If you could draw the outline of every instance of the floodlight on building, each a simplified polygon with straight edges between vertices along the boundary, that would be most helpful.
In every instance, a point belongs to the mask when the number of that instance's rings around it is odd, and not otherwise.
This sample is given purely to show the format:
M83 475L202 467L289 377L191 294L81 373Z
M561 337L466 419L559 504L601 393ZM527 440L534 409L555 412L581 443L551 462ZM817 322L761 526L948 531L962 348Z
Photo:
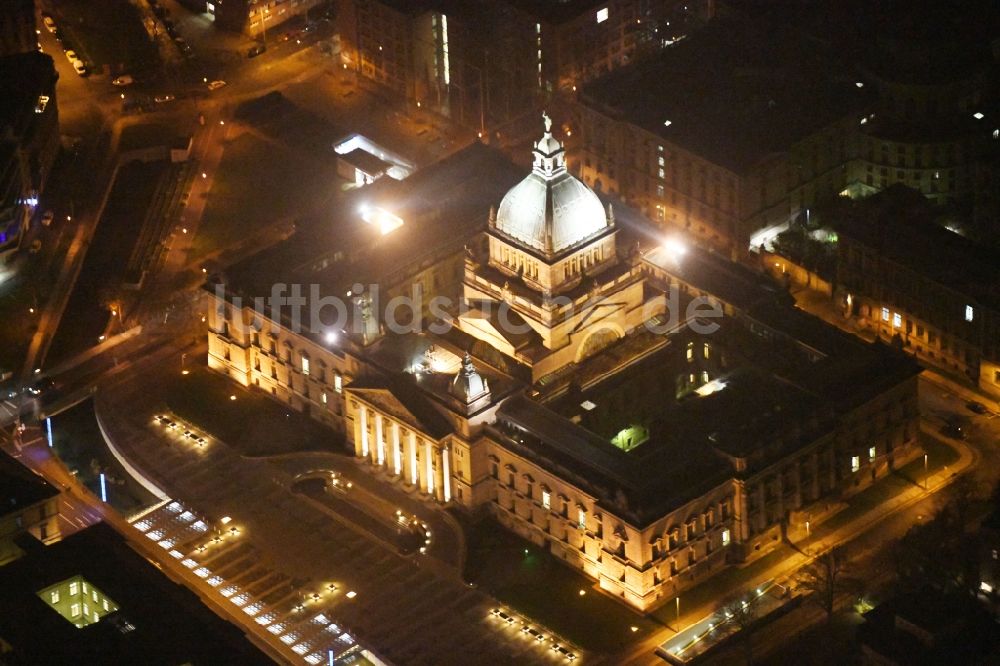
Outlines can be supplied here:
M664 122L664 126L667 127L671 126L672 125L672 121L670 120L665 120Z
M859 81L855 83L856 87L859 88L859 89L864 87L864 83L860 81Z
M345 596L349 599L354 599L357 595L358 594L354 591L352 590L347 592Z
M377 227L381 235L386 235L403 225L403 220L396 215L382 208L363 205L361 209L361 215L365 222Z
M978 120L980 120L984 118L984 114L980 112L973 113L973 117Z
M672 260L677 261L688 252L686 245L676 238L669 238L662 243L662 247L667 254Z
M230 516L225 516L220 519L220 522L222 525L226 525L232 521L230 520L232 520Z
M324 340L326 344L331 345L335 344L338 338L336 332L332 331L328 331L324 336Z

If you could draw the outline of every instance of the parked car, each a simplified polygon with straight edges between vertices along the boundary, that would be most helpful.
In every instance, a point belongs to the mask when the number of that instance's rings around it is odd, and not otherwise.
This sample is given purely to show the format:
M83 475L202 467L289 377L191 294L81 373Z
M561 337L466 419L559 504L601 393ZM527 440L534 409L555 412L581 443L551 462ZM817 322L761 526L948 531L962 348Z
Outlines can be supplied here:
M977 414L984 414L988 413L987 407L982 403L978 401L970 401L966 403L967 409Z
M223 87L227 85L226 81L222 80L215 80L208 83L208 89L213 91Z
M79 60L74 60L76 61L72 61L72 65L76 73L81 76L85 76L88 72L87 68L83 62Z
M68 60L72 63L79 60L77 55L74 50L70 49L65 51L65 54Z
M47 227L51 225L51 224L54 219L54 213L50 210L46 210L41 217L41 221L42 225Z
M154 103L160 104L167 103L174 100L175 96L171 94L165 94L154 97Z
M247 51L247 58L253 58L264 53L266 50L266 46L263 44L256 44Z
M112 84L116 86L126 86L130 85L134 83L134 78L130 75L126 74L115 78L112 80Z
M47 30L51 33L55 34L57 30L56 24L51 16L46 14L42 14L42 20L43 24Z

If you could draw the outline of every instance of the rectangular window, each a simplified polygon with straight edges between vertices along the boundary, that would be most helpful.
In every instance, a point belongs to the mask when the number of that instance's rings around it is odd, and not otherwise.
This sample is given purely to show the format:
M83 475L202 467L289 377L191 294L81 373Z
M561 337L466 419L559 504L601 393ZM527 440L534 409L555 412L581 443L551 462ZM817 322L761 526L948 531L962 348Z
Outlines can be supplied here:
M70 613L71 617L76 617L80 615L80 603L73 603L71 607Z
M968 322L972 322L974 318L974 308L970 305L965 305L965 320Z
M55 604L59 603L60 598L60 594L58 590L54 591L53 590L50 594L51 604Z
M730 530L725 528L722 532L722 546L727 546L730 542Z
M608 19L609 15L609 8L605 7L598 10L596 14L596 23L602 23Z
M72 596L79 594L79 582L71 582L69 588L69 594Z
M578 524L578 528L582 530L586 528L586 511L582 509L578 509L578 518L577 522Z
M888 321L889 321L890 316L890 312L888 307L882 307L881 312L882 320L887 322Z
M877 447L873 446L869 448L869 462L874 462L876 458L876 448Z
M860 468L860 456L852 456L851 461L851 472L858 472Z
M338 374L334 378L334 389L337 393L341 393L343 387L342 376Z
M899 328L902 323L902 319L900 314L893 312L892 323L894 328Z
M301 364L302 372L305 376L310 374L310 363L307 357L303 356L301 360Z
M549 490L542 490L542 504L545 509L551 509L551 498Z
M321 401L324 405L328 404L328 396L326 392L321 393Z

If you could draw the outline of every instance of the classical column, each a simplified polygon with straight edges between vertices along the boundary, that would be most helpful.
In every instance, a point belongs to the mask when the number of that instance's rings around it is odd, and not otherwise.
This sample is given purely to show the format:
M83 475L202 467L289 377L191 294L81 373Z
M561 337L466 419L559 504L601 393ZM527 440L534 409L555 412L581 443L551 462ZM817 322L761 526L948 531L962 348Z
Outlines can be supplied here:
M441 449L442 465L442 471L443 501L447 503L451 500L450 462L450 448L446 446Z
M392 444L393 466L393 473L397 476L401 474L401 462L400 439L399 424L393 420L392 425Z
M434 481L434 445L428 440L426 443L425 451L426 473L426 492L431 495L434 495L434 490L435 486Z
M381 413L376 413L375 420L376 455L375 460L375 465L382 466L385 462L385 445L383 433L383 418Z
M360 431L361 453L361 457L367 457L369 453L368 422L368 417L367 406L363 403L359 405L360 419Z
M409 464L411 484L415 486L418 485L417 448L417 442L416 433L411 430L409 434L409 440L408 444L409 454Z

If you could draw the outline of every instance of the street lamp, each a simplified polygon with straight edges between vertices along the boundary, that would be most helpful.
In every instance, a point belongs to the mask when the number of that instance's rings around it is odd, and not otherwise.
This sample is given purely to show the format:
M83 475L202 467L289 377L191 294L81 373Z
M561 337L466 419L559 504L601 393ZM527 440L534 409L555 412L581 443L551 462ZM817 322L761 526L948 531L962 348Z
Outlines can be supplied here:
M928 455L926 452L923 457L924 467L924 490L926 491L928 487Z

